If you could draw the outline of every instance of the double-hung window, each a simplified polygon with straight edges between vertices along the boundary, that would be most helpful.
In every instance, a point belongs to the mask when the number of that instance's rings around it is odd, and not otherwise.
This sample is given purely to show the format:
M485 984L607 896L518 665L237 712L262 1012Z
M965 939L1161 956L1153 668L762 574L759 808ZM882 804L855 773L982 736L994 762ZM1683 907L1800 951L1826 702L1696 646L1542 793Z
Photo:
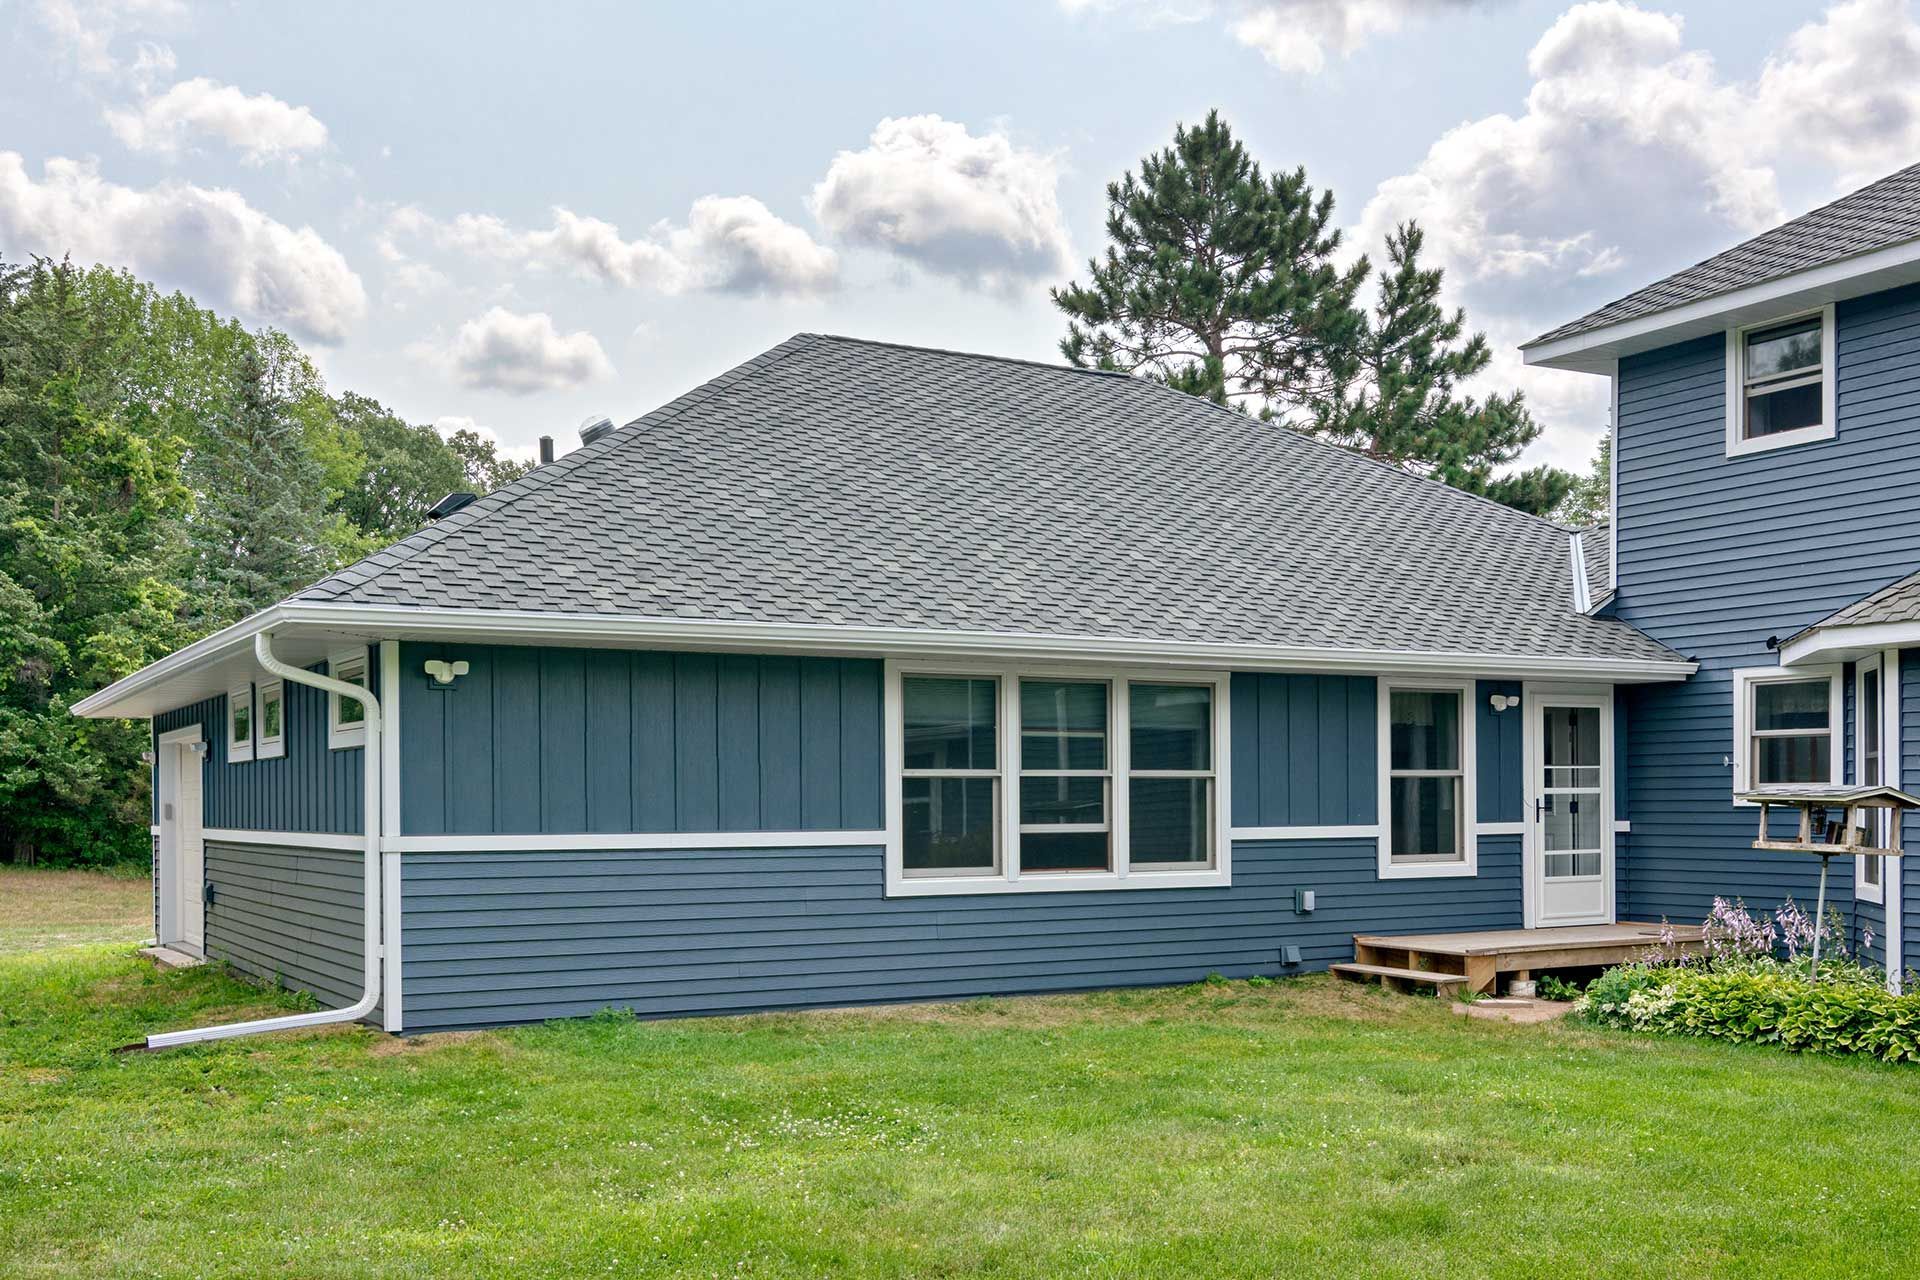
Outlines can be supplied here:
M1443 682L1398 684L1382 681L1380 701L1381 807L1384 823L1378 866L1382 877L1474 875L1477 869L1476 842L1468 806L1473 793L1471 768L1473 756L1472 684Z
M1803 316L1729 331L1727 345L1727 453L1732 456L1830 438L1835 434L1834 327L1832 306Z
M1780 785L1841 783L1838 746L1841 708L1840 667L1780 668L1743 669L1734 671L1734 794Z
M1005 666L967 670L926 670L890 664L887 707L890 761L888 892L904 894L1223 885L1229 882L1229 847L1223 823L1226 676L1103 671L1094 676Z

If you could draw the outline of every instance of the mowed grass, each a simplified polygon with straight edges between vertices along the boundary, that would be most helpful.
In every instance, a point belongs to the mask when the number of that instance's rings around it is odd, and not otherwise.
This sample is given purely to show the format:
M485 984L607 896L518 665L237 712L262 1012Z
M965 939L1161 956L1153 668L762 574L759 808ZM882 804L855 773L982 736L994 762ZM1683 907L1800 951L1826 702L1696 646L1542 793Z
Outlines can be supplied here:
M0 865L0 956L73 945L141 942L152 935L151 883L143 867L112 874L88 871L53 870Z
M615 1017L507 1031L394 1039L363 1029L319 1031L158 1053L113 1053L151 1030L259 1014L288 1002L209 969L159 974L123 951L95 946L0 958L0 1274L23 1276L1259 1276L1881 1275L1902 1272L1920 1251L1920 1071L1702 1043L1458 1019L1437 1002L1336 985L1325 979L651 1024Z

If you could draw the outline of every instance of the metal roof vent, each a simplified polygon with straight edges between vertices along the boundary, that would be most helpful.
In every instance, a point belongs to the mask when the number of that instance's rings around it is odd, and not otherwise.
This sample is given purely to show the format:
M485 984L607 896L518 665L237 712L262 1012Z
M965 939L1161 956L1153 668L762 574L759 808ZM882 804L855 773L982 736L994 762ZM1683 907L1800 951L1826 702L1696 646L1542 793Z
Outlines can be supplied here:
M477 495L469 492L453 492L445 496L425 512L427 521L436 521L456 512L477 500Z
M591 415L580 425L579 434L582 444L591 444L614 430L615 426L611 419L603 415Z

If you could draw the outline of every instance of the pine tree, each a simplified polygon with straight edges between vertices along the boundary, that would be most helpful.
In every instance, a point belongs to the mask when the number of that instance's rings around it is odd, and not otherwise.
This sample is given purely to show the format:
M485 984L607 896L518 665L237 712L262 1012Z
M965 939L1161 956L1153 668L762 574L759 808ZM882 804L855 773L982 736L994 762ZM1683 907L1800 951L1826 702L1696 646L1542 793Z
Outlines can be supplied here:
M1070 318L1061 353L1072 363L1153 377L1177 389L1265 414L1289 416L1351 375L1352 348L1365 326L1352 301L1368 270L1364 259L1342 273L1333 262L1341 236L1332 226L1333 197L1314 193L1303 170L1266 176L1215 110L1197 128L1177 127L1172 145L1107 187L1109 244L1104 260L1091 260L1089 284L1073 282L1052 291L1053 302Z
M1572 475L1547 466L1499 476L1541 432L1519 392L1488 395L1484 400L1460 394L1459 385L1486 370L1492 356L1484 333L1467 334L1463 310L1446 311L1440 300L1444 272L1419 264L1425 234L1411 221L1388 235L1385 268L1380 274L1378 301L1367 321L1353 375L1316 401L1308 431L1379 460L1538 515L1554 510L1576 482Z
M1599 439L1588 474L1579 478L1554 515L1557 520L1572 527L1588 527L1606 519L1610 508L1612 430L1610 425Z

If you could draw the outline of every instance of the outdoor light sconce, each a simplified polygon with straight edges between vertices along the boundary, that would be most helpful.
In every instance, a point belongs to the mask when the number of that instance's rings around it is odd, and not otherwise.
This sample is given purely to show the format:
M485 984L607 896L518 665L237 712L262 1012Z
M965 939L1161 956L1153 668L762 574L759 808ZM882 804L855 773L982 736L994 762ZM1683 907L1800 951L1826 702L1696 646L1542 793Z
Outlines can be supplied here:
M424 671L432 679L434 687L446 687L451 685L457 677L468 674L470 667L468 662L464 660L450 662L442 660L429 660L424 663Z
M189 744L189 748L193 755L197 757L205 757L208 750L208 744L204 741L199 741Z
M1521 699L1517 696L1500 694L1496 693L1489 696L1489 703L1493 711L1498 713L1518 705Z

